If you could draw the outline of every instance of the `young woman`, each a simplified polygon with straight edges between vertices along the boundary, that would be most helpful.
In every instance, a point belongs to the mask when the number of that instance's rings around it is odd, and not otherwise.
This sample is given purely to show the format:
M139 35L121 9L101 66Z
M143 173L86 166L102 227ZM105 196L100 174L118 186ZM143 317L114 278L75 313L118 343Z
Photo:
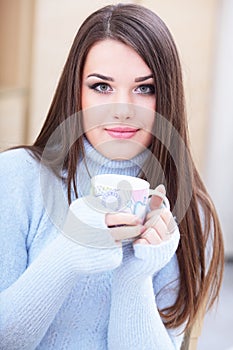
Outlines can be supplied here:
M223 271L223 243L217 214L192 160L189 147L181 68L175 44L167 27L157 15L142 6L130 4L103 7L88 17L80 28L72 46L47 117L40 133L33 145L6 151L0 156L1 192L0 230L1 238L1 271L0 280L1 296L0 313L1 349L99 349L180 349L185 329L190 329L204 301L209 308L218 297ZM121 174L144 178L155 188L169 198L171 211L163 207L159 196L152 196L144 223L133 214L120 213L98 213L85 199L89 193L91 176L104 173ZM104 232L118 242L118 237L136 237L132 243L109 246L90 246L77 237L86 232L85 226L98 233ZM76 223L77 239L73 240L66 221L69 205L76 199L76 211L80 223Z

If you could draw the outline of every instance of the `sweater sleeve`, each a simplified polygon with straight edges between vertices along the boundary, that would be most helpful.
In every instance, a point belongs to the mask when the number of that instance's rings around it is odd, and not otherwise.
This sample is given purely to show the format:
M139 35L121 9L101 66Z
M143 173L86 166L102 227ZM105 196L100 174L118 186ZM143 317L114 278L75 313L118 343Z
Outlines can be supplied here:
M33 207L37 195L34 189L36 173L32 174L33 162L29 158L21 157L21 152L16 151L6 154L0 156L1 178L0 184L1 206L0 235L1 239L0 252L1 265L0 284L0 334L2 350L33 349L39 344L62 304L81 274L86 273L96 273L113 269L121 263L121 250L116 247L105 249L100 249L78 245L58 232L55 238L51 240L32 262L28 265L28 253L30 249L31 231L36 231L41 214L41 208ZM57 230L48 219L47 224L47 231ZM39 195L36 199L39 201Z
M124 256L123 263L114 272L111 310L109 326L109 349L112 350L118 349L118 344L122 350L130 349L143 350L149 349L153 350L157 349L164 350L178 350L181 346L183 335L179 335L175 330L167 330L163 323L158 310L158 306L153 283L159 288L163 286L170 281L166 278L166 274L162 274L162 269L170 270L178 275L177 266L174 266L174 259L171 255L173 250L173 257L177 246L179 238L178 232L174 234L173 241L156 246L135 245L135 252L131 246L131 254L130 247L124 249ZM177 290L173 289L162 298L163 304L168 304L172 303L176 296ZM160 275L159 280L152 279L152 270L156 271L156 275ZM162 305L161 301L158 302Z
M153 277L153 288L155 296L155 300L158 310L161 310L174 304L176 300L179 290L179 268L176 253L172 258L167 265L166 265L157 273ZM169 335L174 344L174 349L180 349L183 340L185 324L177 328L172 328L166 329Z

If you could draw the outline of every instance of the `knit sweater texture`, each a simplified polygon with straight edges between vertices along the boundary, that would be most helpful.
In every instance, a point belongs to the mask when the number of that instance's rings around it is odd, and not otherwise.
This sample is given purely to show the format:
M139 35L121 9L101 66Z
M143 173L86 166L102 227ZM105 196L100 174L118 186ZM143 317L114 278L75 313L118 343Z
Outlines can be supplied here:
M158 310L174 303L178 292L179 278L179 269L175 252L179 241L179 233L178 228L169 240L157 246L133 245L129 243L118 246L106 248L93 247L72 241L63 229L69 209L65 184L33 157L23 148L0 153L0 267L0 350L7 350L140 350L169 350L180 349L183 336L180 329L166 329L163 323ZM83 200L90 192L90 177L102 173L111 173L138 176L143 164L149 154L146 150L130 161L113 161L105 158L100 154L85 139L85 153L89 172L82 161L79 165L77 174L78 196L76 212L81 214L83 220L94 230L107 230L105 224L98 219L96 213L85 209Z

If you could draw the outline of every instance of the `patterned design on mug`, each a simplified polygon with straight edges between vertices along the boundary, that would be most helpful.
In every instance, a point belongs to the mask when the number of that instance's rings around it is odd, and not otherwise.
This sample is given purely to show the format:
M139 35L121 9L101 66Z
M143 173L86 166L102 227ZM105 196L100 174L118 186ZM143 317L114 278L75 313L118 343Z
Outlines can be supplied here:
M121 211L126 212L137 215L139 217L143 218L145 214L145 208L147 204L148 199L146 190L137 190L129 191L118 189L113 188L109 186L103 185L97 185L95 188L95 195L100 199L103 206L111 211Z

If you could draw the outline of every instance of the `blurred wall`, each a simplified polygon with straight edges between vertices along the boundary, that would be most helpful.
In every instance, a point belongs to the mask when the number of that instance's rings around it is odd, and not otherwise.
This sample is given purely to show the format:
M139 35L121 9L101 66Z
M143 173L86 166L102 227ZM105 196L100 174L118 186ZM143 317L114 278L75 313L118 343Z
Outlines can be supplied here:
M31 55L32 51L33 28L34 10L34 0L0 0L0 150L26 141L28 136L27 129L29 115L28 114L30 89L30 68L32 63L32 59Z
M217 40L215 62L215 69L213 73L214 81L211 97L210 112L211 119L208 125L206 159L205 166L203 174L208 188L212 196L220 217L225 241L225 254L227 258L233 260L233 240L232 229L233 207L231 197L233 193L233 163L232 159L233 147L233 106L232 99L233 91L232 87L233 77L233 42L232 38L233 18L233 0L223 0L222 6L217 26L218 30L216 34Z

